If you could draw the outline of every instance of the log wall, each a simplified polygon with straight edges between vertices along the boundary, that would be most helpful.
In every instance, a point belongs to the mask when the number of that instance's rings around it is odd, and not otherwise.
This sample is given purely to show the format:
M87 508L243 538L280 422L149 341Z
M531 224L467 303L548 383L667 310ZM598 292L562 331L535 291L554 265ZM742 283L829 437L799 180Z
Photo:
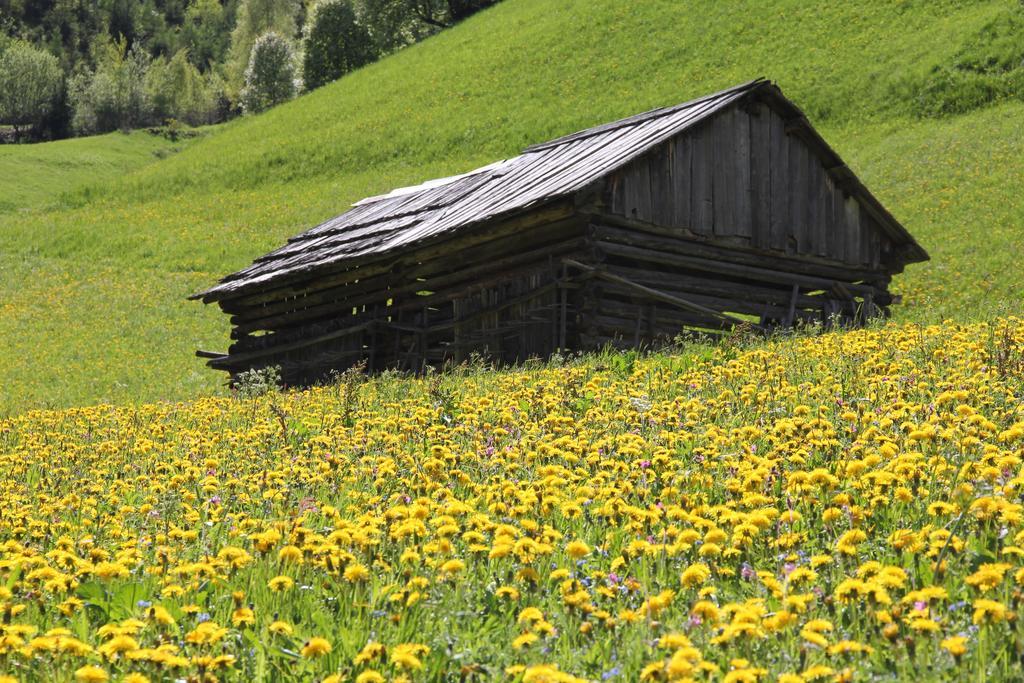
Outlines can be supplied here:
M549 355L555 348L578 347L575 315L568 312L578 285L566 280L562 257L583 255L586 245L584 218L561 211L548 213L549 221L509 221L456 241L443 250L431 249L346 274L337 273L326 287L322 278L310 282L304 294L251 297L248 302L230 301L223 307L232 313L234 343L227 354L211 360L210 365L235 375L245 370L273 365L281 367L282 379L289 385L310 385L359 362L371 370L390 368L413 371L468 359L474 353L503 364ZM292 284L289 293L303 286Z

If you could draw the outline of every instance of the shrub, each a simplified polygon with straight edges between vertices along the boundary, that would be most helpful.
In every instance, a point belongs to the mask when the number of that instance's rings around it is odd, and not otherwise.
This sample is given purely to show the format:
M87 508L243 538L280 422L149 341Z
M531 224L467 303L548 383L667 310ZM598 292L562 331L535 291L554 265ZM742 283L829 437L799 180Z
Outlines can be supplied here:
M253 47L248 68L245 74L245 85L241 94L241 103L245 113L258 113L294 97L297 90L293 51L288 41L274 32L270 32L258 38Z
M252 398L279 391L281 386L280 370L279 366L269 366L264 368L248 370L238 374L232 383L238 397L243 399Z
M50 114L59 96L63 83L63 77L57 58L22 41L14 41L0 55L0 122L14 125L16 130L23 126L37 125Z

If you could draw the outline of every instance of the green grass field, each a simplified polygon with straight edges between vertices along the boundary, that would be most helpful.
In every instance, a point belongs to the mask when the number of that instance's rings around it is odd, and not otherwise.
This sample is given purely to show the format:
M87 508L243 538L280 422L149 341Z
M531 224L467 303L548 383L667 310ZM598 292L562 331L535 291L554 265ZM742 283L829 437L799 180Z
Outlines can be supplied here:
M671 104L757 76L774 79L933 256L933 262L911 268L895 285L906 297L897 314L902 320L974 319L1020 311L1024 280L1012 261L1024 213L1018 189L1024 185L1024 102L992 90L1021 70L984 74L963 65L1020 52L1012 30L1024 10L1012 0L971 3L921 1L836 3L815 7L793 0L721 2L702 12L668 0L649 2L508 0L450 30L266 114L225 124L173 156L112 178L94 172L88 193L80 190L78 173L54 183L49 195L15 199L15 206L48 204L68 191L55 208L0 213L0 384L0 414L30 407L185 398L220 391L223 380L191 355L196 347L223 349L227 344L227 319L183 298L318 221L343 211L351 201L401 185L462 171L516 153L527 144L660 105ZM4 181L43 172L32 148L18 147L1 159ZM59 143L89 146L107 138Z
M182 149L189 141L172 142L166 137L141 131L114 134L28 145L0 145L0 214L18 211L36 211L53 208L61 203L86 200L92 188L117 180L129 172L168 156Z

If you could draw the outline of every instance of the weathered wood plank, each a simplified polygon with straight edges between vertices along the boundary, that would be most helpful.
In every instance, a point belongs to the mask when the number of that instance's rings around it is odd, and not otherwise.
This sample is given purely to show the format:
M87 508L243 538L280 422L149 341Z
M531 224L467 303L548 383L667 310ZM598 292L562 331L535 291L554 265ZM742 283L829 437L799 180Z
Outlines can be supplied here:
M315 337L298 340L290 343L245 353L234 353L222 358L210 360L207 365L214 368L225 369L243 366L251 361L276 356L291 351L311 347L333 340L359 334L367 330L372 326L378 324L375 320L360 325L349 327L333 332Z
M691 215L691 193L692 171L691 167L692 157L692 140L687 134L678 137L671 143L672 147L672 186L674 190L672 221L667 225L678 228L690 228L692 224Z
M673 146L671 141L659 146L649 154L650 166L651 222L662 225L671 226L673 220L675 199L678 194L673 187L672 178L672 154Z
M764 104L759 103L748 116L750 132L751 220L752 246L759 248L770 248L771 202L771 140L770 129L771 121L769 111Z
M712 139L710 125L700 125L690 135L692 140L691 209L692 214L691 229L697 234L709 236L714 235L714 204L713 175L710 170L713 157L711 146Z
M783 120L778 114L772 111L770 117L769 129L770 139L770 176L771 210L769 232L769 245L773 250L786 251L792 227L789 196L792 185L789 163L789 151L790 147Z
M845 254L847 263L859 266L863 263L861 242L863 238L860 223L860 205L853 196L847 196L843 203L845 236L846 240Z
M683 299L693 304L697 304L712 310L720 311L724 313L734 313L754 315L760 315L767 312L771 318L782 318L787 314L788 304L767 304L746 299L741 299L717 296L685 290L669 289L661 286L658 291ZM797 318L811 320L818 314L807 313L807 309L819 312L826 301L822 299L811 299L810 304L801 308L794 307L794 316L798 313ZM634 294L630 288L617 285L609 284L606 291L608 296L627 297Z
M819 159L811 150L806 149L806 185L804 189L807 204L806 245L807 254L821 255L825 240L826 214L823 198L823 189L822 184L824 173Z
M813 184L810 192L816 196L817 204L817 221L818 225L816 229L817 239L814 246L815 254L821 256L836 255L830 249L834 234L835 222L833 208L833 195L831 189L833 185L827 175L820 159L813 152L810 156L813 170ZM842 261L841 257L836 259L838 261Z
M643 285L638 284L620 276L608 272L570 259L563 259L563 262L572 267L591 274L595 277L627 287L651 299L661 301L680 308L710 316L723 321L735 324L750 324L748 322L706 307Z
M768 268L751 266L681 255L657 250L601 241L598 245L600 249L610 255L614 255L668 265L684 267L697 271L717 273L739 278L790 285L799 284L801 288L829 290L835 284L833 280ZM871 293L881 297L885 294L870 284L848 284L849 289L860 294Z
M589 217L592 223L588 234L597 239L653 248L684 254L751 265L761 265L769 261L788 271L836 280L853 281L873 281L887 277L885 271L850 267L833 263L814 257L793 257L762 251L747 247L730 245L726 246L678 236L661 227L636 222L617 216L601 215Z
M625 182L623 177L626 171L620 171L611 175L607 182L608 186L609 210L613 213L621 215L625 215L626 208L625 195Z
M750 114L743 109L735 107L731 109L734 141L733 159L734 165L734 187L733 234L747 239L752 238L753 208L752 193L753 195L751 156L752 142L750 136Z
M731 108L722 112L712 121L711 132L711 148L710 161L713 186L713 209L714 215L713 234L717 237L730 237L737 234L736 215L735 211L738 191L736 173L736 140L735 109Z
M627 210L625 215L650 222L653 216L651 204L650 161L645 157L634 162L629 167L629 171L625 176L627 183Z
M826 172L825 179L829 212L829 226L827 230L825 255L831 257L840 262L846 262L845 224L845 215L842 202L842 193L836 185L832 178Z
M745 300L760 306L766 304L776 308L788 306L791 296L791 289L784 285L739 283L725 278L709 277L705 274L692 274L676 269L666 271L645 263L643 267L632 267L611 263L604 265L608 271L639 283L682 295L687 293L733 300ZM801 308L814 308L820 305L820 299L806 295L798 295L797 306Z
M809 166L807 150L802 143L791 135L788 140L791 180L788 190L790 226L790 231L787 237L786 253L803 255L813 253L809 246L809 237L808 216L809 212L807 192L809 187L807 173Z

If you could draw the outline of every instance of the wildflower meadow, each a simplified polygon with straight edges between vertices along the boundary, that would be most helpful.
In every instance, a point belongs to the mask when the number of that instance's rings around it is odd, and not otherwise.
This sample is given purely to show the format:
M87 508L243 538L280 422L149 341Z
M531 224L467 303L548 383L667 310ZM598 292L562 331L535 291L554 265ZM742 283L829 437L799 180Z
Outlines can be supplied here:
M501 371L472 367L420 378L347 374L331 386L305 391L145 405L29 412L0 421L0 669L3 681L437 681L724 681L1009 680L1023 677L1024 507L1021 502L1024 437L1024 319L965 325L899 325L770 341L728 341L722 345L648 355L613 352Z

